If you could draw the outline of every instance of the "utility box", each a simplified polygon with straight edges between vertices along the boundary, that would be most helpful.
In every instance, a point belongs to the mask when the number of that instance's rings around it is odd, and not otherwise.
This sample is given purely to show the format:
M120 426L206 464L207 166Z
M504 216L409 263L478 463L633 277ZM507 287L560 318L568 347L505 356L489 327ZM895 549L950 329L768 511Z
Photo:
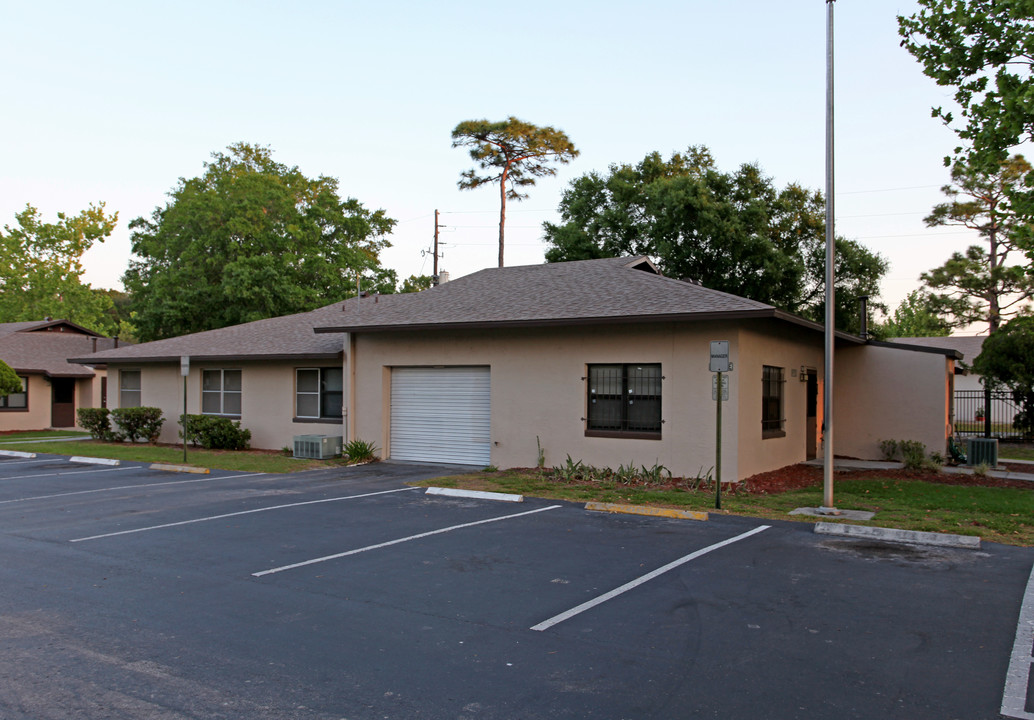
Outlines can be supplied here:
M313 459L327 459L340 456L342 448L342 436L310 435L294 436L294 458Z
M997 467L998 461L998 440L986 438L969 438L967 441L967 464L971 466L986 465L992 468Z

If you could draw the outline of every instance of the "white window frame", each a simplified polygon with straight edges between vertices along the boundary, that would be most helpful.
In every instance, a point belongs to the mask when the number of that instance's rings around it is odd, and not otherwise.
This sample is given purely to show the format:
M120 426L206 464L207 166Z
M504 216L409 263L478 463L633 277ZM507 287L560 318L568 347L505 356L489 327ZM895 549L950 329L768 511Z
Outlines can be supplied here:
M221 416L237 418L241 417L243 406L243 371L239 368L203 368L201 372L201 413L205 415ZM227 390L226 385L226 373L237 373L239 377L239 390ZM210 377L214 373L218 373L219 383L218 389L205 389L206 376ZM226 412L227 396L236 396L238 411ZM218 397L218 412L205 410L206 399L210 400Z
M122 408L142 406L142 371L138 369L125 369L119 371L119 407ZM126 387L125 381L127 377L135 374L137 380L136 387ZM126 402L126 393L136 393L136 398L135 402Z
M295 418L314 419L338 420L343 419L343 384L344 380L342 367L306 367L304 368L296 368L295 389ZM342 397L342 415L323 415L325 377L324 373L331 370L341 373L342 391L337 391ZM317 387L315 391L299 390L298 375L303 372L317 372ZM316 397L317 407L317 415L303 415L299 410L299 396Z

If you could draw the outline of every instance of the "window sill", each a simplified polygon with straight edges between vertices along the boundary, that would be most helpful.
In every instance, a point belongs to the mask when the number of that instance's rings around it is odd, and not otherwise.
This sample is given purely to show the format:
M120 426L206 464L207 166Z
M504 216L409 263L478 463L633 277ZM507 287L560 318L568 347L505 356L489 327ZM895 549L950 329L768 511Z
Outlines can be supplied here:
M785 430L763 430L762 435L763 439L777 438L781 438L786 436Z
M615 431L593 430L585 429L585 437L611 438L620 439L631 439L662 440L662 434L658 432L657 433L651 432Z
M240 420L242 416L239 414L232 414L210 413L201 413L201 415L211 417L220 417L229 419L234 420Z
M294 417L292 420L293 423L309 423L332 424L336 424L340 425L343 424L343 418L321 418L299 417Z
M30 410L26 407L24 408L14 407L3 407L5 408L0 408L0 412L27 412Z

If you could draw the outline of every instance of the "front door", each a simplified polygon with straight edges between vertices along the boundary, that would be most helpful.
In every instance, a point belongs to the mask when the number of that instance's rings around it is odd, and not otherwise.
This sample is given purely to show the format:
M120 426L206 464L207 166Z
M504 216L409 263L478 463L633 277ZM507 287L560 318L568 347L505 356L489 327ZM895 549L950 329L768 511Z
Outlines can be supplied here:
M56 428L75 427L75 379L69 378L52 378L52 418L51 425Z
M807 397L806 404L807 408L806 427L806 459L813 459L817 457L818 415L818 387L817 372L810 368L807 372Z

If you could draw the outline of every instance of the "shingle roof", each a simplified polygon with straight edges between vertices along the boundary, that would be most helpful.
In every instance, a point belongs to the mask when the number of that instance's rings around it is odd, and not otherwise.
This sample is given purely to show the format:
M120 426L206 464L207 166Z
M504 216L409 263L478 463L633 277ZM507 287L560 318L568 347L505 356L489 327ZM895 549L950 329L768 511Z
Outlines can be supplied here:
M945 336L941 337L911 337L889 338L887 342L937 348L949 350L955 350L961 353L966 363L970 364L980 353L986 336Z
M715 317L775 316L777 312L773 306L659 275L646 258L625 257L483 270L419 293L346 300L336 318L316 329L320 332L409 330L454 327L587 324L591 323L661 321Z
M91 377L95 374L92 369L81 364L70 362L69 358L86 355L93 352L95 340L97 349L105 350L112 347L115 341L109 338L73 333L20 331L0 335L0 358L19 373L39 373L54 377Z
M60 320L47 319L38 321L26 321L6 323L0 323L0 336L13 332L42 331L48 331L57 332L66 330L75 333L98 337L104 336L67 320L59 319Z
M194 359L336 359L343 351L341 337L313 334L314 326L326 323L340 314L341 302L308 312L290 315L124 347L73 359L90 363L121 362L163 362L178 361L181 356L189 356Z

